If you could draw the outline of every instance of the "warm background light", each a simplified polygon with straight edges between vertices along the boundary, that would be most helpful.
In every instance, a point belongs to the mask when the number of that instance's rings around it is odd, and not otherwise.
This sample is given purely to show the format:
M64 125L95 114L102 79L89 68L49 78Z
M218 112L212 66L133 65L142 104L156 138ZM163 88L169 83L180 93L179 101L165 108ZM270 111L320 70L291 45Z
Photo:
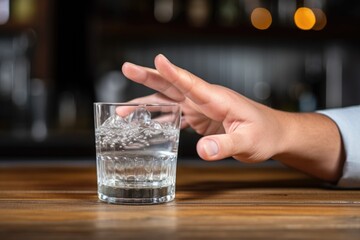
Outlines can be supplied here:
M296 26L300 29L304 30L308 30L312 29L315 24L316 20L314 12L309 8L303 7L300 8L299 7L295 13L294 18L294 19Z
M263 30L268 29L272 23L272 18L271 14L267 9L263 8L256 8L252 11L251 16L251 22L254 27L258 29Z
M317 31L321 30L326 26L327 22L327 18L325 13L320 9L316 8L311 10L314 12L316 18L316 22L312 29Z

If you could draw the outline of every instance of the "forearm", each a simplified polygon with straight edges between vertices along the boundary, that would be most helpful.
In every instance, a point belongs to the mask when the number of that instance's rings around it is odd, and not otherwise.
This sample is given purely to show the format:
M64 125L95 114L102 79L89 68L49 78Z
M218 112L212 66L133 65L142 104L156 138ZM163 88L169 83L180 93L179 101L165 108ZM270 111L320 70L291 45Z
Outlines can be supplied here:
M281 142L280 141L278 152L273 158L281 162L286 165L300 170L315 177L331 182L335 182L340 178L345 157L340 133L336 124L329 118L321 114L315 113L289 113L274 111L283 127Z

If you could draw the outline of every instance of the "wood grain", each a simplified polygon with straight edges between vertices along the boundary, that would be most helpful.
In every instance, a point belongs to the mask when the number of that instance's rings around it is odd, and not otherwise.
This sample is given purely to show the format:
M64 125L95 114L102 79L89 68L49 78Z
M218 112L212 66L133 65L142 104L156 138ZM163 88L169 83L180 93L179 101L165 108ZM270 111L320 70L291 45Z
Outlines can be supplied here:
M106 204L99 201L96 194L96 172L94 164L86 165L32 165L0 166L0 239L7 239L165 239L327 239L360 239L360 192L355 190L337 190L295 171L280 167L243 167L239 165L223 166L204 163L195 165L180 164L178 168L176 200L170 203L158 205L135 206Z

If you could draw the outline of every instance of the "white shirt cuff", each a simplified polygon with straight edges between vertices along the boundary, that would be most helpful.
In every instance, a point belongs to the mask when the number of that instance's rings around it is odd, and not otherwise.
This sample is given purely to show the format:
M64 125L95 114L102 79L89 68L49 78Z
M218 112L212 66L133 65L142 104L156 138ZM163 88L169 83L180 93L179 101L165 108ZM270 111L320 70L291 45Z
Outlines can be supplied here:
M345 152L346 157L343 169L343 174L338 182L337 186L341 187L350 188L360 188L360 146L359 142L360 138L360 106L355 106L351 107L319 111L318 112L327 116L333 120L337 125L339 129L341 134Z

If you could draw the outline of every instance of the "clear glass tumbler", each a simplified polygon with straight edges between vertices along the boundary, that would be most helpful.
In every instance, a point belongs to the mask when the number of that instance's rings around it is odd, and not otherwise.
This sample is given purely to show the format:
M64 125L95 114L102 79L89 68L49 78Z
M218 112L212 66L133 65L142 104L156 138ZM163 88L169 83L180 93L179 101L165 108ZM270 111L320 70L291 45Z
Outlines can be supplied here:
M162 203L172 201L175 197L175 189L177 158L180 127L181 112L179 104L174 103L158 104L137 104L115 103L94 103L97 172L98 190L98 196L100 200L110 203L121 204L151 204Z

